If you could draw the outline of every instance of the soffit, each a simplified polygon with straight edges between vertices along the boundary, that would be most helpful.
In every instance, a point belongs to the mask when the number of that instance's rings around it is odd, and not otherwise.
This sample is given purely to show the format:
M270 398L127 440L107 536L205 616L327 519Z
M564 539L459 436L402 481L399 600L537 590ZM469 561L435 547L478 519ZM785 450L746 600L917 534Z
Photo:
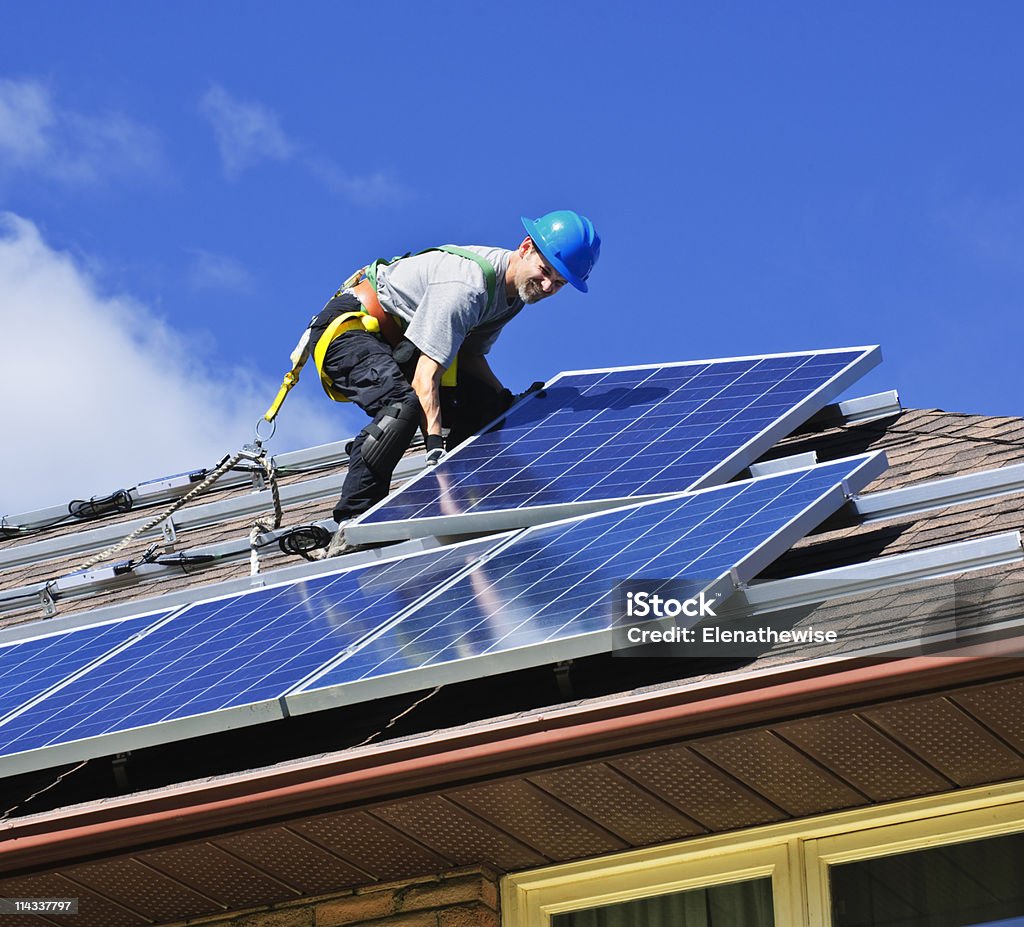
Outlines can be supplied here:
M502 872L554 863L1024 777L1024 672L1009 678L702 735L604 755L581 762L435 788L368 803L257 825L262 809L254 804L251 825L97 859L69 859L40 871L0 880L0 893L9 897L77 896L82 899L81 923L137 925L166 923L239 909L272 905L289 899L422 876L465 865L485 865ZM42 922L22 917L10 921L15 927Z

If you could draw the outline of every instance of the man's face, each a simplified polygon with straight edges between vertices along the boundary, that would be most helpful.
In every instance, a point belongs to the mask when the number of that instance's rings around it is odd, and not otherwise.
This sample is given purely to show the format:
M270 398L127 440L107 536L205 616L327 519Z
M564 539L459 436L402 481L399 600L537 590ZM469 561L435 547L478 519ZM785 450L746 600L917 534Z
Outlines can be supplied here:
M555 293L568 282L553 268L529 239L523 242L522 262L516 281L518 294L524 303L534 303Z

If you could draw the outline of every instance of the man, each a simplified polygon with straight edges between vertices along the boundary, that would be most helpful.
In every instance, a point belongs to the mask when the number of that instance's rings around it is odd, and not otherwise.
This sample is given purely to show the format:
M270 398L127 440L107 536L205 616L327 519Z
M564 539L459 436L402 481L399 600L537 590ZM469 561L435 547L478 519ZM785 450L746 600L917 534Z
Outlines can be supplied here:
M506 410L513 400L485 359L504 325L526 305L552 296L568 282L583 293L600 251L600 240L590 220L569 210L559 210L533 220L522 218L527 234L516 250L476 246L465 248L450 246L371 265L337 292L311 324L309 342L325 388L333 398L352 400L374 419L351 443L348 473L332 517L341 525L387 496L394 469L420 425L424 428L428 464L437 464L443 455L441 382L447 370L457 378L456 400L448 410L449 448ZM344 552L343 530L341 526L327 555Z

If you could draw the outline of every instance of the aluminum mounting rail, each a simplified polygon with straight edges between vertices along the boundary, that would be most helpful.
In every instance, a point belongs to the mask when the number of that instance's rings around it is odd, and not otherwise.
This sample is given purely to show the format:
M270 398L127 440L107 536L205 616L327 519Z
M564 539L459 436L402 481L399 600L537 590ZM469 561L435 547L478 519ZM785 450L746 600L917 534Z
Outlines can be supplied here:
M1024 491L1024 463L977 473L931 481L902 488L855 496L846 506L856 522L869 523L912 515L968 502L988 499ZM92 590L165 576L182 568L173 564L148 564L137 567L131 575L118 575L115 565L98 566L82 582L82 591L75 590L73 581L58 589L61 597L85 593L86 586ZM234 516L265 512L269 493L262 492L190 510L192 520L177 518L174 523L178 528L224 520L224 507ZM282 503L290 504L331 494L340 490L341 476L319 478L281 489ZM249 556L250 547L247 538L240 538L187 550L194 556L215 555L219 562ZM808 465L808 455L797 455L755 466L770 466L769 472L778 472ZM0 604L41 592L47 583L37 583L0 593ZM19 547L0 553L0 567L13 565L5 560L30 547L35 548L62 540L71 541L75 536ZM422 457L407 457L403 463L415 472L422 467ZM280 529L265 535L265 542L271 543L288 529ZM502 530L507 526L488 524L475 526L483 530ZM440 525L432 534L444 534L443 527L451 531L457 525ZM114 534L114 540L131 529L121 525ZM549 511L537 516L538 523L551 519ZM595 506L599 510L608 506L603 502ZM332 523L325 520L321 525L329 528ZM754 476L766 475L759 470ZM82 552L93 547L81 547Z
M195 470L142 482L128 491L136 508L150 507L171 501L187 493L209 470L200 468ZM347 440L327 444L274 455L270 458L278 469L292 468L313 470L347 462ZM49 524L63 517L68 518L68 523L79 524L87 523L89 519L79 519L69 515L68 504L4 516L7 525L30 528ZM225 473L217 482L220 487L245 485L253 480L251 472L235 472Z
M139 598L65 615L58 615L40 621L45 583L38 583L16 589L0 591L0 612L5 606L12 607L16 596L20 603L10 614L36 612L37 618L26 617L24 622L0 629L0 643L142 613L146 611L174 607L267 585L298 580L327 573L338 572L387 558L412 554L442 546L435 538L424 538L399 543L388 547L355 552L338 558L311 562L303 561L252 576L247 571L239 577L171 592L159 592L147 598ZM60 602L96 593L98 587L115 589L124 584L139 583L132 572L109 580L97 580L90 586L86 585L67 593ZM171 565L145 565L138 567L139 571L156 568L160 576L166 576L166 570L180 572L181 568ZM246 551L236 562L242 562L248 554L248 544L246 540Z
M78 554L90 554L116 542L146 522L148 517L105 525L91 529L0 549L0 571L18 566ZM264 513L272 509L272 497L269 489L208 503L182 508L171 517L174 529L179 530L219 523L229 519ZM339 493L345 476L344 472L279 487L282 505L292 505ZM399 480L407 479L424 468L424 456L420 454L402 458L393 477ZM158 525L140 538L159 538L162 534L162 528Z
M823 408L795 431L796 435L826 427L842 425L850 426L896 415L903 411L897 390L891 390L835 403Z
M875 559L864 563L741 587L719 609L719 618L753 616L785 609L817 604L830 600L1024 561L1020 531L1014 531Z
M968 502L979 501L1024 491L1024 463L1004 467L929 481L900 488L864 494L853 498L850 503L860 521L867 523L912 515Z

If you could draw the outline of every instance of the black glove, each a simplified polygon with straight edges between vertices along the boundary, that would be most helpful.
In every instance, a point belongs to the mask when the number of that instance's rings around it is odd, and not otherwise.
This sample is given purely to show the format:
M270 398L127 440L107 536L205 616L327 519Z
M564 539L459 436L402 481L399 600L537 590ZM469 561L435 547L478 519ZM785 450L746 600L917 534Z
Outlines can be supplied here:
M433 466L437 464L441 461L445 454L444 443L444 438L440 435L430 434L426 436L426 465Z
M513 402L517 402L523 399L529 395L536 392L543 396L544 388L545 385L543 381L535 381L527 390L515 396Z

